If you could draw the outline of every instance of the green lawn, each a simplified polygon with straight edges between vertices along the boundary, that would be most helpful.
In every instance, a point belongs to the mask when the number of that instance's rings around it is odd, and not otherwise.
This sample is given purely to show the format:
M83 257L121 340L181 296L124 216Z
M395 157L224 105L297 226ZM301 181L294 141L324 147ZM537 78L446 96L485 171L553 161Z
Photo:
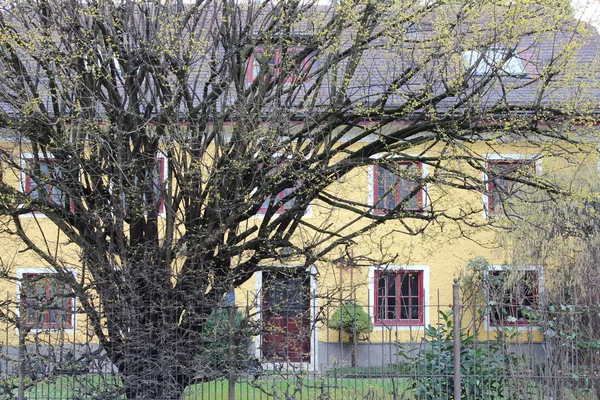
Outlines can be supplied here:
M403 378L371 378L339 378L327 377L319 379L308 378L300 380L293 378L286 380L278 378L266 379L260 379L254 383L241 381L236 384L235 393L235 399L243 400L263 399L267 400L290 399L306 400L319 399L342 400L378 400L391 399L398 400L411 398L405 394L408 384L407 380ZM228 399L229 388L226 380L219 381L193 386L187 391L185 399L193 400Z
M235 400L286 400L291 399L366 400L393 399L397 400L411 398L405 394L409 382L403 378L339 378L332 377L314 378L290 376L289 380L278 376L268 376L253 382L244 378L237 382L235 388ZM115 394L110 391L111 385L102 376L94 375L87 376L63 377L51 382L39 383L25 391L28 400L41 400L108 399L116 399ZM227 380L222 379L217 381L194 385L187 388L184 395L184 400L228 400L229 386Z
M387 377L383 378L318 376L314 377L290 375L287 379L279 375L263 376L255 382L242 378L236 383L234 398L238 400L385 400L413 400L408 387L410 383L408 379ZM110 387L118 387L119 383L109 376L95 375L61 377L55 380L37 384L26 391L26 399L31 400L87 400L94 399L109 400L117 399L115 392ZM184 400L229 400L229 389L228 380L222 379L217 381L189 386L185 391ZM530 380L524 380L514 394L514 398L525 398L533 400L541 400L547 398L548 390L540 392L540 383ZM566 388L561 399L570 400L590 400L597 399L594 394L583 388ZM0 398L6 393L0 390ZM16 400L16 390L13 390L14 396ZM5 382L11 384L15 381Z

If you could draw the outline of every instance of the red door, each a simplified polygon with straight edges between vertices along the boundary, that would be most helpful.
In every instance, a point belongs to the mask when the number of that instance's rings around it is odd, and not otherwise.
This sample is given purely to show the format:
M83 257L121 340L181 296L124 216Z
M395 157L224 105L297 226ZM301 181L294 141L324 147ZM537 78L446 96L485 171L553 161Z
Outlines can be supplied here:
M310 315L310 276L304 271L290 269L274 272L263 272L263 296L262 306L263 314L262 353L266 361L293 362L310 362L310 340L311 336Z

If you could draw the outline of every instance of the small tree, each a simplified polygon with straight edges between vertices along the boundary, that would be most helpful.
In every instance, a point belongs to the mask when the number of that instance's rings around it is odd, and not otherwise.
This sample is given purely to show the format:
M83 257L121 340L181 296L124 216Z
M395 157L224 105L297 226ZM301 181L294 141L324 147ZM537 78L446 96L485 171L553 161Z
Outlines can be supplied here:
M587 175L580 172L577 178L562 176L556 178L571 183L580 195L569 199L561 199L537 204L530 204L522 214L527 217L521 219L512 231L502 235L503 245L508 249L510 262L514 265L536 265L543 269L543 307L539 307L528 316L545 336L547 362L544 367L545 373L552 378L548 390L553 390L560 399L567 389L579 391L592 390L596 396L600 396L600 385L592 375L598 363L600 343L600 275L597 270L600 257L600 207L598 200L597 171L590 170Z
M373 330L374 325L370 316L367 312L354 301L347 301L342 304L340 308L336 309L329 319L327 326L331 329L341 330L349 335L352 343L351 356L351 363L354 368L356 365L356 345L361 336Z

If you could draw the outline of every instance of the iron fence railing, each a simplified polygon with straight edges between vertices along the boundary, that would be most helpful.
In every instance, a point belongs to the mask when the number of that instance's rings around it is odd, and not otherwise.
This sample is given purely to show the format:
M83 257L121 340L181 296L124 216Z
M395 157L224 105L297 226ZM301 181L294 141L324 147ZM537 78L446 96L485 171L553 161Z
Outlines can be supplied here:
M397 324L376 317L393 310L381 302L375 305L356 302L346 308L350 315L341 315L340 299L317 299L292 309L256 303L257 299L225 303L208 336L203 354L190 354L196 366L194 380L178 398L191 399L483 399L600 399L599 339L594 338L594 330L574 329L574 323L590 323L590 308L574 308L546 307L540 311L535 323L509 320L504 325L492 320L494 311L489 304L461 304L458 285L454 284L453 304L399 304L407 310L397 310ZM7 321L3 325L0 358L0 399L124 399L123 375L109 359L92 334L83 315L77 315L69 329L35 329ZM155 377L168 370L157 360ZM399 318L410 314L415 317L413 322ZM185 352L185 348L172 348L173 352ZM165 337L164 346L169 346L169 337ZM360 325L362 317L367 325Z

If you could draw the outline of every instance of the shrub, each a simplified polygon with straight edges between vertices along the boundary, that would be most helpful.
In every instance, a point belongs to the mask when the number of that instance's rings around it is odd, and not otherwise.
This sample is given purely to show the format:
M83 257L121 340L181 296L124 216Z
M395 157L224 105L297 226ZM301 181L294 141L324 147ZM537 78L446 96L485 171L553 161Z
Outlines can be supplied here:
M225 375L232 367L236 372L247 369L250 360L249 348L252 334L251 329L247 326L247 322L240 311L235 310L233 314L233 324L230 326L230 316L229 309L225 308L219 308L212 313L204 324L202 337L204 344L202 353L197 358L197 363L200 374L206 377L217 377ZM230 353L230 329L232 329L233 338L233 354Z
M361 307L353 301L346 301L332 314L328 321L327 326L331 329L341 330L349 334L353 343L351 357L351 365L356 367L356 344L358 339L363 335L373 330L374 325L369 314Z
M347 333L351 336L355 336L358 338L362 335L372 331L374 326L370 316L355 301L347 301L342 304L340 308L336 309L329 319L327 325L331 329L341 330Z
M402 361L412 364L414 377L412 384L413 394L416 399L440 400L454 399L454 338L452 314L440 311L441 323L436 327L429 325L425 330L424 345L416 352L405 351L400 343L399 355ZM478 399L505 399L508 393L508 377L517 370L520 363L518 357L506 350L501 342L497 341L478 343L473 335L463 330L461 334L461 350L460 354L461 376L461 398Z

